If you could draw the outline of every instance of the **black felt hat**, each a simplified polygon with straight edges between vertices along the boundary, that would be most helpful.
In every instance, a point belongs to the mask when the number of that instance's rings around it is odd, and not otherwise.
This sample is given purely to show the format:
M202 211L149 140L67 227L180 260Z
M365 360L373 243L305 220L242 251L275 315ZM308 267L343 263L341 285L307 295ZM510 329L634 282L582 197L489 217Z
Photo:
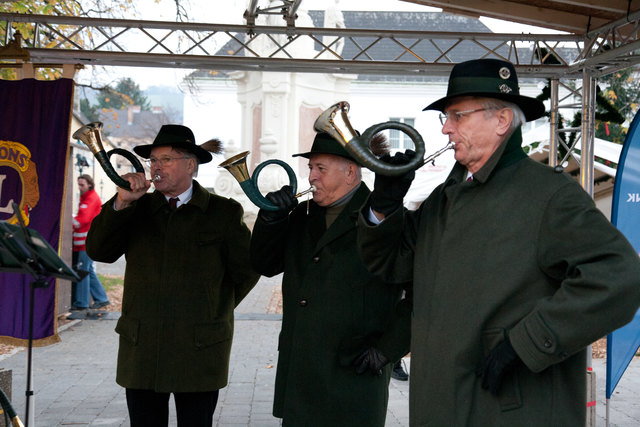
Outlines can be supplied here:
M527 121L531 121L541 117L545 110L544 104L540 100L519 94L519 87L515 67L508 61L487 58L468 61L455 65L451 72L446 96L427 106L423 110L431 110L444 111L450 100L457 97L472 96L495 98L514 103L521 108Z
M206 163L212 160L212 156L210 152L195 144L195 138L191 130L187 126L172 124L168 124L162 126L152 144L143 145L137 146L133 148L134 152L144 158L149 158L152 149L158 147L165 146L169 146L188 151L196 155L200 163Z
M314 154L330 154L339 156L355 161L340 143L328 134L320 132L316 134L310 151L309 152L294 154L293 157L297 157L299 156L307 158Z

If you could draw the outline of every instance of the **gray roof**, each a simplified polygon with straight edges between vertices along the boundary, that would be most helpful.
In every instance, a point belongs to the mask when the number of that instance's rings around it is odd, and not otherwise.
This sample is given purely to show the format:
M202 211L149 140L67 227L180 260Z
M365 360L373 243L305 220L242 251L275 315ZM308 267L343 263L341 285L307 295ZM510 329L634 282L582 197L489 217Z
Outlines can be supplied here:
M409 30L438 32L439 31L468 32L491 32L479 19L438 12L404 12L382 11L343 11L343 16L345 28L352 29ZM372 45L369 50L372 56L379 60L392 60L402 53L398 45L390 40L383 40ZM346 39L342 52L342 56L347 59L354 59L367 60L366 56L359 55L360 51L355 44L366 47L375 41L375 37L358 37L353 39ZM359 75L358 80L375 81L385 80L394 81L414 81L435 80L429 76L380 75ZM464 42L457 50L452 60L461 61L478 57L477 46L470 42ZM421 57L428 61L432 60L441 53L427 41L423 41L412 49ZM234 52L238 56L244 56L244 50L236 40L230 40L215 54L227 56ZM324 26L324 11L309 11L308 13L315 27L320 28ZM191 77L206 77L211 75L208 70L192 72ZM416 62L420 60L410 54L403 54L399 60ZM240 33L233 35L243 42L247 39L247 34ZM441 49L447 49L454 41L442 41ZM227 78L227 72L221 70L215 78ZM314 48L319 52L323 47L317 42ZM414 41L398 40L411 45Z
M445 31L455 33L469 32L488 33L492 32L479 19L440 12L405 12L383 11L344 11L343 16L345 27L351 29L369 29L438 32ZM400 61L413 62L419 62L420 59L409 53L405 53L401 47L389 39L383 39L370 47L371 56L379 60L386 60L391 61L398 57ZM417 55L425 61L431 62L440 56L441 52L427 40L423 40L419 44L412 46L415 40L404 40L400 39L398 41L408 47ZM360 37L353 40L346 38L342 53L343 58L367 60L365 56L360 54L361 49L376 41L373 37L368 38ZM372 81L422 81L447 80L444 78L438 79L430 76L394 75L359 75L357 80ZM452 61L457 62L478 58L478 46L470 41L463 41L450 57ZM310 11L309 15L316 27L323 27L325 11ZM441 51L450 48L456 40L439 40L438 45ZM320 50L321 46L317 44L316 49Z
M453 64L476 58L488 53L471 40L439 39L435 41L436 46L428 40L422 40L415 46L416 39L407 40L399 39L397 41L413 51L418 58L388 38L376 42L376 37L345 38L341 56L348 60L371 60L362 52L362 48L366 48L371 57L381 61L386 60L391 61L395 59L408 62L418 62L422 60L431 62L437 59L455 43L459 43L454 50L446 56ZM407 12L385 11L342 11L344 24L347 29L367 29L442 32L452 33L454 38L456 33L491 33L491 30L478 19L444 12ZM362 81L421 82L447 81L446 77L426 75L368 74L359 74L357 80ZM244 50L238 41L230 40L218 51L217 55L231 55L244 56ZM484 45L505 57L509 57L509 47L499 41L491 42L483 41ZM309 11L308 14L316 28L324 27L325 11ZM200 70L190 75L196 78L204 78L212 76L210 70ZM518 54L522 58L530 57L533 53L528 49L518 49ZM215 78L227 78L227 72L220 69ZM239 33L234 36L245 42L247 35ZM314 49L319 53L322 49L321 43L315 43ZM446 63L446 59L440 59L440 62ZM566 48L556 48L564 51Z
M141 142L152 142L160 128L164 124L171 123L166 114L162 111L155 113L152 111L140 111L130 115L127 109L122 110L109 110L100 112L100 119L104 125L103 131L105 137L120 141L123 146L135 145ZM131 116L131 121L128 120Z

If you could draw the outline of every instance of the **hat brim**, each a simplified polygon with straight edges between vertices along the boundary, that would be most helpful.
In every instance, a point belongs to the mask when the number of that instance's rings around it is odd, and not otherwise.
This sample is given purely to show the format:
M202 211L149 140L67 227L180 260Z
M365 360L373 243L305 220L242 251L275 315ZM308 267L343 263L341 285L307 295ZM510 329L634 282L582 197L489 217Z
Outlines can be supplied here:
M310 150L307 152L294 154L292 157L303 157L308 159L315 154L326 154L333 155L355 161L353 158L339 142L327 133L319 132L315 137Z
M155 142L157 143L137 146L133 148L134 152L147 160L150 156L152 149L157 147L168 146L181 149L193 153L197 157L200 164L208 163L212 160L212 156L210 152L190 142L173 142L161 143Z
M453 99L466 96L493 98L504 100L518 105L523 112L525 116L526 121L533 121L543 116L545 112L545 107L543 102L535 98L520 95L500 94L493 92L470 92L466 93L457 93L452 96L446 96L430 104L422 110L434 110L443 112L446 107Z
M303 157L309 159L312 155L321 154L326 154L333 155L345 158L352 161L355 161L350 155L333 152L315 151L311 151L313 152L309 152L293 154L292 157Z

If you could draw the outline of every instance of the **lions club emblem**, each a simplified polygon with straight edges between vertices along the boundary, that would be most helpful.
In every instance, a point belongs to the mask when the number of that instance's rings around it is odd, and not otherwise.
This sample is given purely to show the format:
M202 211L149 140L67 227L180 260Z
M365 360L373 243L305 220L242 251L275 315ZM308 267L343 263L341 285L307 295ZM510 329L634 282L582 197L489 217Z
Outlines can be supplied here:
M13 208L15 202L19 207L19 213L28 226L30 212L37 204L40 198L36 165L31 159L31 153L27 147L17 142L0 140L0 219L16 225L19 220Z

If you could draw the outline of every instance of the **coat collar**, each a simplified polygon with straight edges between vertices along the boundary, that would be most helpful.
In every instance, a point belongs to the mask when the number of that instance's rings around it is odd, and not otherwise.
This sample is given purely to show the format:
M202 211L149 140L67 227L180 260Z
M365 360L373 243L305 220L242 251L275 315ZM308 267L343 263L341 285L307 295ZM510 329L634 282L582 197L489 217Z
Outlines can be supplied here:
M522 140L521 127L518 127L507 140L502 143L494 152L482 168L473 174L474 180L483 183L487 182L494 173L499 170L527 157L526 153L522 149ZM463 182L466 176L466 167L456 162L451 172L445 181L445 185L443 185L443 189L451 185Z
M370 191L363 181L360 186L351 199L347 203L343 210L339 215L331 226L321 236L316 246L316 250L320 249L352 229L356 228L357 218L359 209L366 200ZM321 210L322 215L315 215L316 221L321 221L323 228L325 219L324 214L326 210L314 204L317 209Z
M205 189L195 180L193 180L193 191L191 199L186 205L200 208L204 212L208 206L211 194ZM168 206L167 200L163 194L156 190L151 195L151 209L154 213L164 206Z

